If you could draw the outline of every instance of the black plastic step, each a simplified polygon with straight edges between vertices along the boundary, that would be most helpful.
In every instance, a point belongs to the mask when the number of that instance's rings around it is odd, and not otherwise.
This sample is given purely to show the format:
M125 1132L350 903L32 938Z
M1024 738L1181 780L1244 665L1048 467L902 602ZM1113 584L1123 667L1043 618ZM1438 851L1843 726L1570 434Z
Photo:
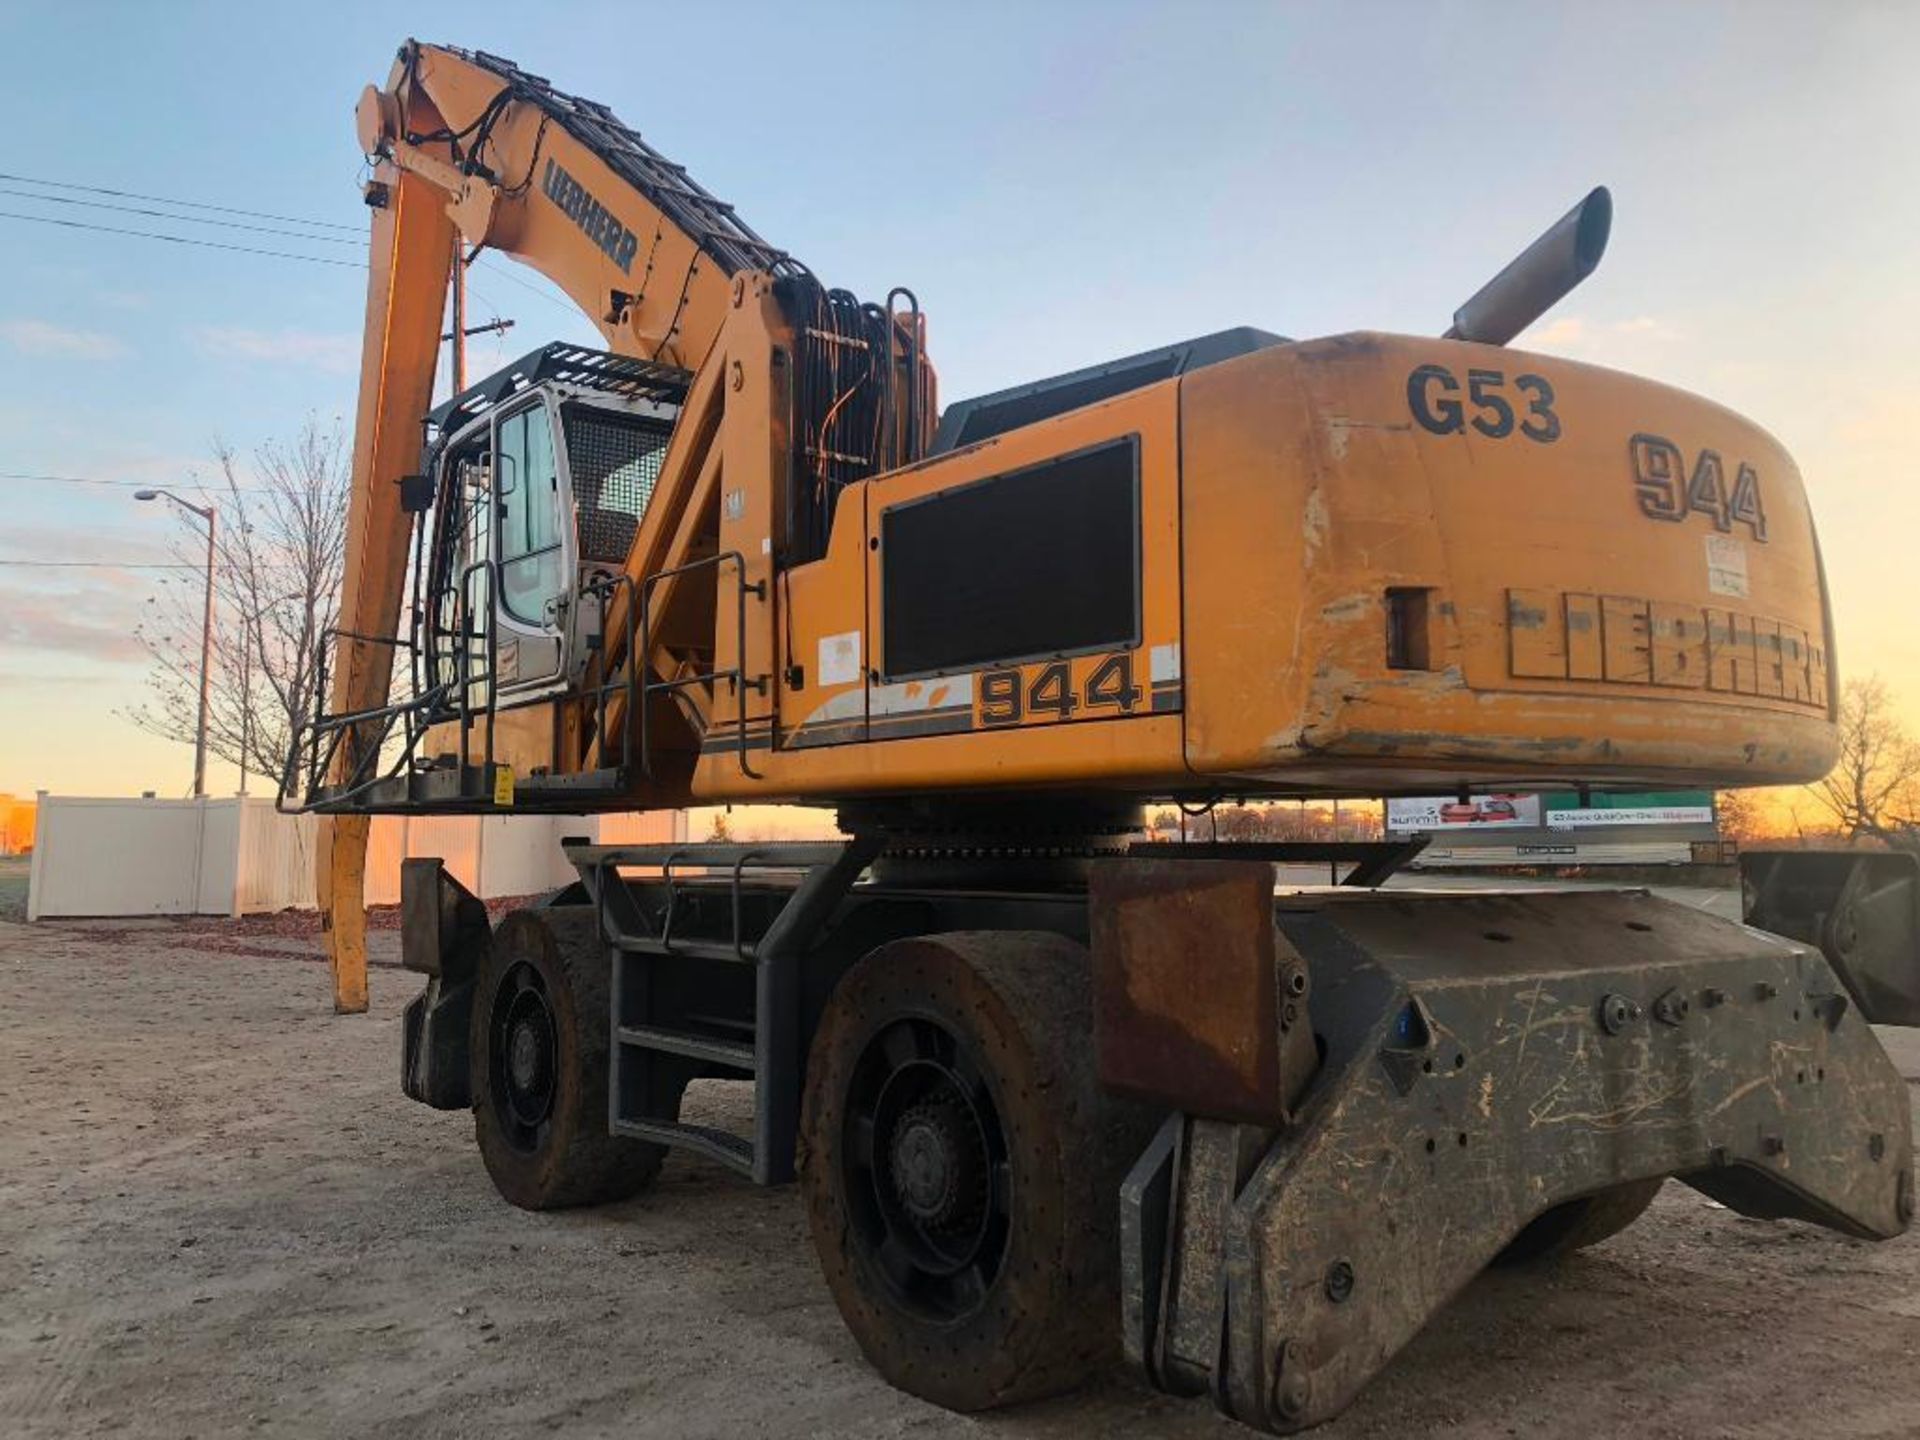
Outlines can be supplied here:
M652 1027L623 1025L616 1029L616 1038L620 1044L647 1050L676 1054L727 1067L751 1075L756 1069L753 1044Z
M744 1137L710 1126L678 1122L614 1119L612 1126L614 1133L669 1146L686 1147L700 1152L750 1177L754 1174L754 1155L752 1142Z
M659 937L628 935L623 932L613 942L615 947L624 953L638 955L655 955L714 960L736 963L753 963L756 958L754 946L746 945L737 949L732 942L706 939L673 939L665 944Z

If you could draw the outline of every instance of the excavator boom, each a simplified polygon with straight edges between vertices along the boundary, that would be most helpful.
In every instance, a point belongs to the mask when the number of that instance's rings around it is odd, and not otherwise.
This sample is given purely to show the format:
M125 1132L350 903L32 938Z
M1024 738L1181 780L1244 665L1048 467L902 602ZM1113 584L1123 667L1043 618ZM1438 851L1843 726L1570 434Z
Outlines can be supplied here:
M368 87L355 113L359 138L374 170L364 192L375 219L345 582L328 720L308 732L305 761L337 798L322 840L319 885L341 1007L364 1007L361 893L367 810L393 807L372 785L403 718L400 765L412 774L424 737L459 730L457 769L466 778L473 698L466 672L492 616L458 615L461 683L434 682L444 656L422 654L449 588L477 563L493 600L499 571L476 555L462 482L424 475L415 514L402 509L406 478L434 465L422 456L420 427L429 405L447 274L489 248L533 266L572 298L600 330L610 358L650 367L677 404L658 413L672 428L624 557L597 553L577 570L590 593L563 586L545 598L572 610L570 642L588 605L598 607L594 657L571 665L576 702L551 706L534 724L548 763L524 766L552 775L612 764L602 725L620 728L621 802L686 803L684 783L644 795L628 784L629 730L645 728L618 673L639 671L671 688L661 726L705 728L716 701L711 636L690 635L685 612L713 605L668 571L710 549L719 509L721 419L730 402L739 435L779 438L803 405L813 505L797 504L784 521L821 527L840 486L920 453L934 408L918 326L830 291L604 107L563 93L497 56L408 42L383 89ZM651 665L628 658L642 588L670 638ZM420 560L408 642L400 612L412 540L425 538L432 509L437 550ZM732 385L722 388L718 345L731 317L756 370L751 388L736 357ZM394 655L411 648L413 700L388 708ZM771 555L767 550L736 567L733 583L770 590ZM774 342L800 372L776 398L767 391ZM609 795L582 786L567 797L575 808L609 808ZM501 793L489 752L474 783L488 800ZM496 696L491 672L482 684L490 750ZM467 804L466 786L440 803Z
M602 106L563 93L504 59L478 52L409 43L401 52L385 90L367 87L355 116L363 150L436 185L470 250L490 247L544 273L600 328L609 350L695 369L720 333L733 276L756 271L777 277L804 274L804 267L759 237L721 201Z

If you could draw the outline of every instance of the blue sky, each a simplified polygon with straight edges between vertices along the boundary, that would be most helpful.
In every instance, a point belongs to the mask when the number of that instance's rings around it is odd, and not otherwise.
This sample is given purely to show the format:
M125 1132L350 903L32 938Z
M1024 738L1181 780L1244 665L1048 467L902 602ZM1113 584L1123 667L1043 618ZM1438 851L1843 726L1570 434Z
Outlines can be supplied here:
M920 293L948 400L1236 323L1307 336L1363 327L1435 334L1457 302L1596 181L1614 187L1614 246L1598 275L1522 343L1681 383L1745 412L1779 434L1807 472L1832 574L1844 671L1883 670L1905 697L1920 698L1920 646L1905 633L1919 501L1906 430L1920 392L1915 89L1920 20L1903 7L1175 4L877 5L25 5L0 9L0 41L12 61L0 118L17 145L0 171L360 225L352 105L407 35L493 50L614 110L824 277L873 297L902 282ZM0 221L0 470L183 483L221 438L241 449L295 431L306 414L351 415L364 281L358 271ZM181 791L191 755L142 736L112 712L135 698L141 671L124 638L155 573L0 568L0 791ZM1 480L8 502L0 559L161 559L167 519L120 489ZM473 307L519 322L499 355L590 330L561 302L481 269ZM358 250L0 197L4 209L354 259Z

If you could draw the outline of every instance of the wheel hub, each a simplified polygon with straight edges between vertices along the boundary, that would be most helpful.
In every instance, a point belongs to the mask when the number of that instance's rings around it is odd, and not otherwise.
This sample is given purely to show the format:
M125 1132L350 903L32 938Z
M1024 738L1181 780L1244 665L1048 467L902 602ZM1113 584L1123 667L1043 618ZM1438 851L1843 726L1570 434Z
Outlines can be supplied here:
M558 1047L557 1028L542 982L532 967L522 964L512 967L504 977L493 1003L490 1067L495 1111L508 1126L511 1142L524 1151L537 1147L540 1128L548 1121L554 1105Z
M987 1160L978 1127L959 1105L947 1100L919 1104L902 1116L894 1132L890 1165L891 1178L907 1213L922 1226L942 1230L967 1228L978 1218L976 1201L983 1184Z
M509 1061L512 1080L516 1089L524 1093L534 1092L542 1088L547 1068L545 1038L533 1017L523 1017L513 1028L509 1043Z
M872 1259L880 1280L902 1304L943 1323L976 1311L996 1282L1005 1253L1013 1184L1005 1134L992 1093L976 1060L950 1029L930 1016L901 1016L870 1038L842 1101L849 1140L843 1161L853 1231Z

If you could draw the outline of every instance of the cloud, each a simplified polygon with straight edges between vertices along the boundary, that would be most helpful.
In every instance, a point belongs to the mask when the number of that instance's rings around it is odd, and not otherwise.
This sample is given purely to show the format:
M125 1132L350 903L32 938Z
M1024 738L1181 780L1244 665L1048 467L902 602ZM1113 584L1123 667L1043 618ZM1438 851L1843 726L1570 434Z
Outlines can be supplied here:
M146 655L134 631L151 613L148 599L172 593L161 587L178 582L197 597L201 577L193 571L158 570L144 567L195 563L192 539L171 523L133 513L151 508L126 503L102 508L102 521L84 527L25 524L9 527L0 537L0 562L24 561L65 562L44 565L0 563L0 656L11 662L33 653L119 664L141 661Z
M1681 332L1670 324L1651 316L1641 316L1616 323L1612 328L1616 333L1643 337L1663 341L1677 340L1682 338Z
M1547 349L1575 349L1585 340L1587 333L1587 323L1579 316L1561 316L1534 330L1527 337L1528 344Z
M15 654L25 651L49 652L67 657L119 663L138 662L145 654L133 631L139 606L129 603L129 587L140 584L129 571L103 571L94 573L122 587L117 593L100 588L42 590L26 585L9 585L0 595L0 647Z
M1520 340L1521 348L1559 353L1573 357L1609 361L1630 358L1647 345L1671 343L1683 339L1683 333L1667 321L1644 315L1616 321L1597 322L1578 315L1559 315L1524 333Z
M80 672L62 673L34 670L11 671L0 669L0 694L24 692L45 687L83 686L108 687L125 692L129 683L129 677L124 671L117 669L87 673Z
M89 359L110 359L126 353L126 346L114 336L60 325L36 319L20 319L0 322L0 337L16 349L28 354Z
M350 374L357 370L360 357L360 338L353 334L315 332L295 329L265 330L235 326L201 327L189 332L198 349L212 357L294 365L334 374Z
M89 508L90 522L84 525L21 522L9 525L0 534L0 559L57 562L70 561L114 563L136 568L179 561L193 562L192 552L175 553L176 529L170 525L156 523L160 514L131 502L131 496L99 496ZM32 588L45 591L56 579L64 588L86 581L87 572L49 569L39 572ZM33 566L0 576L0 581L17 581L33 573Z

